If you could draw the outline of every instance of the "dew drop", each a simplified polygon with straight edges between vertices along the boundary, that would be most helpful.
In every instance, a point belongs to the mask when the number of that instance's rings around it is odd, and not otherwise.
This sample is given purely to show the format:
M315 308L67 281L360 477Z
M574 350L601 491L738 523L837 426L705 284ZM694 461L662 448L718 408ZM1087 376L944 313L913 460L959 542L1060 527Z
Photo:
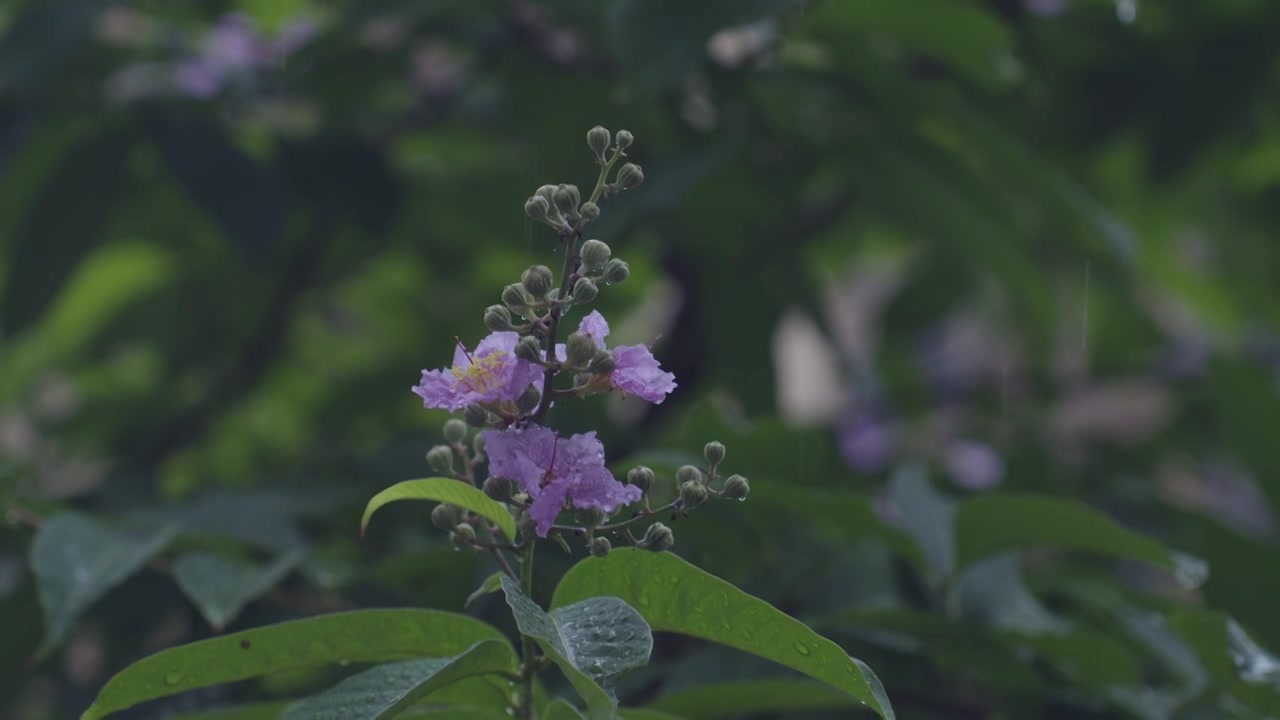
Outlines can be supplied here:
M184 679L184 673L181 671L174 671L166 674L164 679L166 684L171 686L179 684Z
M732 630L732 626L730 622L726 619L722 619L722 626L724 630L728 631Z
M679 576L673 575L669 577L671 584L675 585L680 583L680 579Z
M808 656L811 652L807 645L797 640L794 644L795 649L802 655Z
M663 584L664 581L662 577L658 576L654 575L656 576L652 576L652 581L656 584Z
M1203 584L1209 577L1209 566L1207 562L1197 557L1181 553L1175 553L1173 558L1174 564L1174 578L1182 587L1188 590L1194 590Z

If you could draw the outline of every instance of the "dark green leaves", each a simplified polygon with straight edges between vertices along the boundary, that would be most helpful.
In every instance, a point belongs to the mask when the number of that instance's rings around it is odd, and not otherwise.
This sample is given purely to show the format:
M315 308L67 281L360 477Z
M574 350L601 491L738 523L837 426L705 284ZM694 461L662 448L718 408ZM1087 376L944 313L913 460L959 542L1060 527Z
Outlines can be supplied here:
M813 709L845 709L862 707L863 703L847 694L824 685L807 680L755 680L706 685L687 689L664 696L653 702L649 707L678 716L697 718L739 717L759 713Z
M671 554L618 549L606 557L586 559L568 572L556 590L553 606L560 607L596 596L617 596L636 608L654 630L676 632L717 642L783 664L845 692L889 720L895 716L880 681L868 666L846 654L840 647L779 610Z
M304 555L300 550L283 555L274 561L261 567L235 557L207 552L191 552L181 555L174 560L172 570L175 580L212 626L219 629L231 622L248 603L265 593L278 583L302 561Z
M77 617L111 589L138 571L164 548L174 536L174 528L168 527L148 532L130 532L109 527L84 516L70 513L55 516L43 523L37 532L31 551L31 563L37 578L47 629L41 652L48 652L60 644L71 629Z
M508 510L471 485L447 478L430 478L402 482L385 489L370 499L361 522L361 533L366 528L371 517L379 509L388 503L405 500L431 500L450 503L479 514L497 525L509 539L515 539L516 533L514 521Z
M545 653L555 661L585 701L592 718L612 718L617 702L614 691L621 678L628 672L647 663L652 649L652 636L649 626L636 610L617 597L590 597L547 613L521 592L517 584L507 576L502 577L503 588L521 632L534 638Z
M199 688L295 669L342 662L368 662L456 655L484 640L505 640L498 630L476 619L452 613L426 610L368 610L333 614L244 631L163 651L134 663L111 679L83 718L93 720L151 699Z
M347 678L334 687L293 706L284 716L284 720L383 720L390 718L436 689L464 678L493 673L516 673L519 662L510 645L504 641L486 639L454 657L420 659L381 665Z

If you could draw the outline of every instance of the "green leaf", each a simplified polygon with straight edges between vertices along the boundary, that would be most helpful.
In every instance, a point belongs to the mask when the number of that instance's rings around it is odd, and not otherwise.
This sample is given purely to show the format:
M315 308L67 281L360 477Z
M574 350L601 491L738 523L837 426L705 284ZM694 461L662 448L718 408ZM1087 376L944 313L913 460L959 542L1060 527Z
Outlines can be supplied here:
M932 580L939 581L949 576L955 568L956 543L953 529L955 521L954 501L935 490L924 468L915 464L904 464L895 471L890 482L889 493L901 514L900 524L915 540L932 571Z
M644 708L619 708L618 713L619 717L623 720L681 720L681 716L671 714L655 710Z
M559 667L586 702L592 719L614 718L617 701L614 692L619 681L629 671L647 664L652 647L652 634L648 624L635 609L616 597L590 597L546 613L522 592L515 581L504 575L502 585L521 632L535 639L543 650Z
M545 720L586 720L586 717L573 705L562 699L556 699L548 705L545 711Z
M269 702L247 704L182 713L170 716L168 720L279 720L287 709L292 705L293 701Z
M310 697L289 709L283 720L384 720L392 717L438 688L464 678L496 673L517 672L519 661L511 646L506 641L486 640L474 645L459 655L445 658L428 658L381 665L347 678L329 690Z
M133 663L108 682L81 720L94 720L145 701L190 690L286 671L341 662L371 662L456 655L481 640L504 640L504 636L494 627L468 616L439 611L408 609L383 610L379 609L332 614L243 631L166 650Z
M510 512L502 505L493 500L476 488L463 482L446 478L429 478L401 482L378 493L368 503L361 524L361 533L365 531L372 514L388 503L405 500L433 500L453 504L481 515L496 524L508 539L516 540L516 528Z
M1001 493L975 496L961 503L956 515L957 561L963 567L1000 552L1048 546L1083 550L1110 556L1146 562L1174 571L1184 583L1195 584L1203 580L1204 567L1197 567L1195 559L1172 551L1156 541L1127 529L1105 515L1075 500L1028 494Z
M700 718L739 717L759 713L799 710L860 708L864 703L839 690L807 680L778 679L731 682L699 686L669 694L654 701L647 707L677 715Z
M492 574L485 579L482 583L472 594L468 596L463 607L469 607L472 603L485 595L496 592L502 588L502 580L504 573L500 571Z
M79 616L110 590L141 569L167 546L175 534L175 528L168 527L148 532L134 532L112 528L82 515L65 513L46 520L37 531L31 550L30 562L36 576L47 628L40 654L45 654L61 644Z
M772 606L707 573L672 554L623 549L601 558L587 558L568 571L556 591L552 606L560 607L594 596L616 596L634 606L654 630L675 632L710 640L780 663L849 694L889 720L895 717L880 681L866 664L849 657L842 648Z
M221 629L233 620L248 603L264 594L284 579L303 560L304 552L299 549L283 555L268 565L260 567L240 559L222 554L199 551L185 553L174 560L172 571L175 579L184 592L198 608L205 619L216 629Z

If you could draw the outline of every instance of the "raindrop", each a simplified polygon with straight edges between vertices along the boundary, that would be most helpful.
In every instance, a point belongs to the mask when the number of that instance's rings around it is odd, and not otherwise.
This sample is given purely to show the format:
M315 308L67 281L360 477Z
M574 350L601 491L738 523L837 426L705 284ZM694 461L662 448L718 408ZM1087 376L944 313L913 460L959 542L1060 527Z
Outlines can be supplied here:
M680 579L679 576L673 575L669 577L671 584L675 585L680 583Z
M1264 684L1280 688L1280 660L1256 644L1240 626L1233 619L1228 619L1227 628L1230 657L1238 669L1241 680L1254 684Z
M1135 21L1138 10L1138 4L1137 0L1116 0L1116 15L1118 20L1125 24L1130 24Z
M804 643L799 641L795 641L794 646L797 651L802 655L806 656L810 655L810 650Z
M652 581L656 584L663 584L663 578L659 577L661 576L654 576L652 577Z
M730 622L726 619L722 619L722 625L724 630L728 631L732 630L732 626Z
M1188 590L1194 590L1203 584L1209 577L1209 564L1202 559L1182 553L1174 553L1174 576L1179 585Z
M180 671L174 671L165 675L164 679L166 684L171 686L179 684L184 679L184 672Z

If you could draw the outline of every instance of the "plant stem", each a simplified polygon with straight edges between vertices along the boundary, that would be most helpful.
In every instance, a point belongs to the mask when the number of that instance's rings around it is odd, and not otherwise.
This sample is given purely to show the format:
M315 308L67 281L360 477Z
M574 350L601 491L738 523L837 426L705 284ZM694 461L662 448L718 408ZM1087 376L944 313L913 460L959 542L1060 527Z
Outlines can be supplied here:
M555 356L555 349L559 327L559 323L563 310L560 306L551 308L548 316L549 320L545 337L545 361L548 365L545 369L541 400L532 418L535 423L542 424L550 407L553 397L553 381L559 366ZM575 269L574 264L578 235L567 235L565 239L562 279L558 299L563 300L571 286L570 281Z
M523 686L520 704L516 709L516 720L534 720L534 680L539 666L535 657L536 647L535 642L530 636L522 634L522 664L520 673ZM521 564L520 587L527 597L532 597L533 565L535 542L529 542L522 557Z
M657 509L647 510L638 515L616 523L594 527L594 533L609 532L625 529L632 525L668 512L676 508L678 501L673 501ZM587 528L565 525L553 525L551 530L560 532L585 533Z

